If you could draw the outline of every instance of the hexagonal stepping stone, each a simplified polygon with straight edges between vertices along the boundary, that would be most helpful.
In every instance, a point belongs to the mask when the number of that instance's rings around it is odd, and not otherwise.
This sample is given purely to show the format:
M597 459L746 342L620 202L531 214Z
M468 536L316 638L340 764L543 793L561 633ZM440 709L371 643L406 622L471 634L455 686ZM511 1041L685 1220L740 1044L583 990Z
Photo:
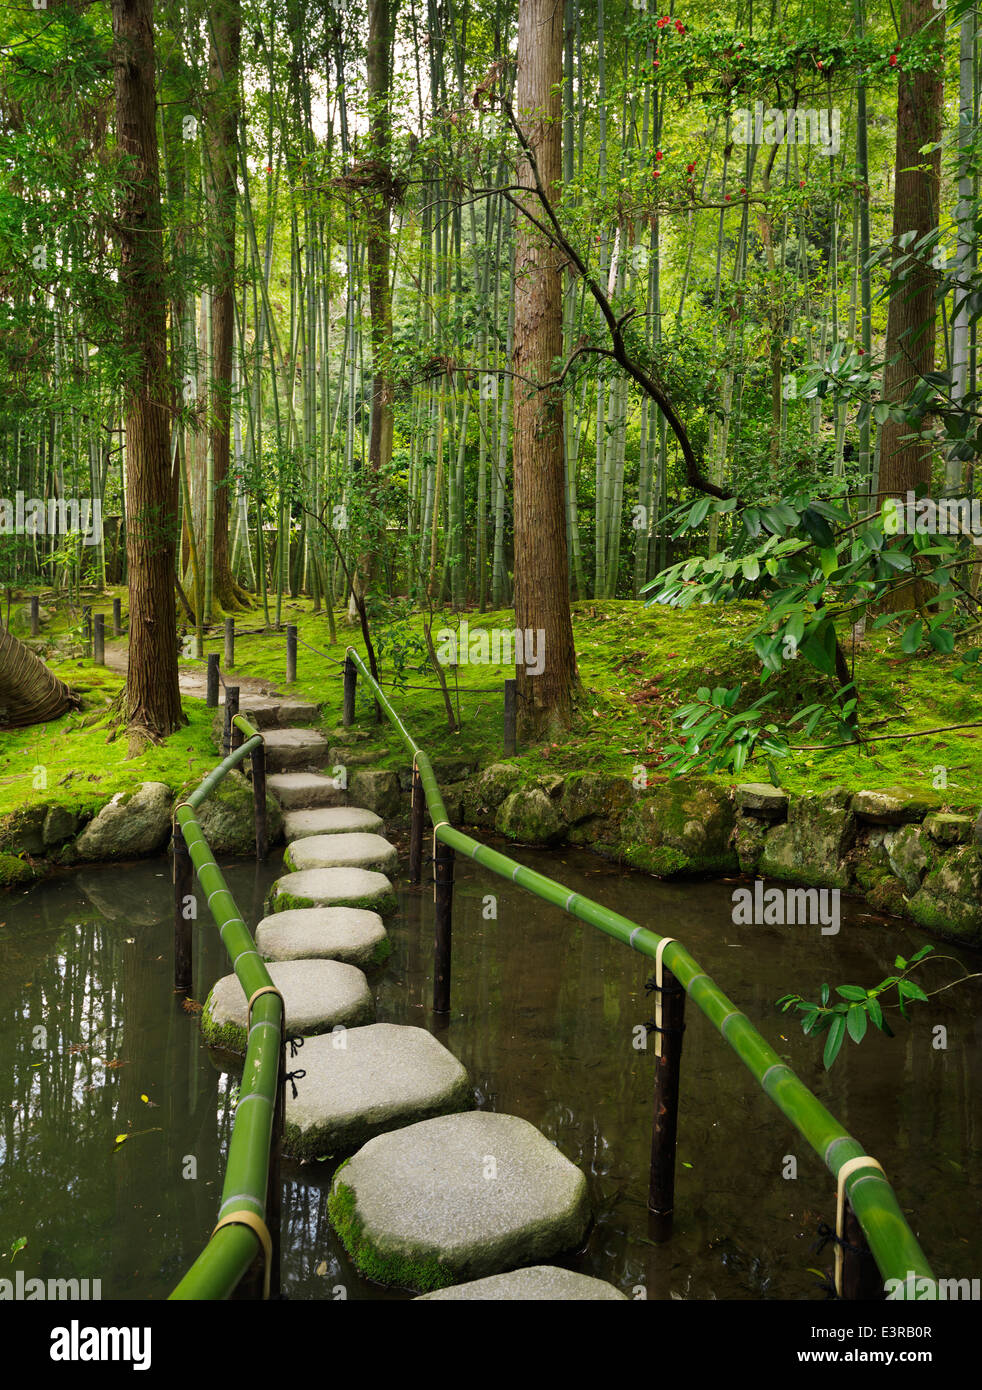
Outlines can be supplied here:
M534 1263L581 1244L589 1223L590 1210L585 1176L527 1121L510 1115L475 1111L428 1120L372 1139L335 1172L328 1211L337 1232L359 1271L378 1282L427 1291Z
M267 914L282 912L288 909L335 906L360 907L383 914L396 910L397 900L390 880L380 872L350 867L331 867L290 872L275 881L270 891L266 907Z
M441 1300L574 1301L594 1300L629 1301L626 1295L608 1282L573 1272L561 1267L541 1265L520 1269L417 1296L413 1301Z
M344 833L303 838L289 846L284 857L284 867L292 872L321 868L352 867L389 873L398 867L398 852L392 844L380 835L369 833Z
M284 812L284 832L287 842L314 836L354 833L375 833L385 825L380 817L373 812L364 808L345 806L326 806Z
M298 772L288 772L267 776L267 788L279 801L284 810L299 808L343 808L347 795L334 779L317 774Z
M381 919L377 913L363 909L346 907L290 909L264 918L257 926L255 936L258 950L265 959L276 961L318 958L339 960L362 968L382 964L391 953L392 945Z
M339 1024L350 1027L373 1022L375 1015L375 1002L363 972L351 965L331 960L304 960L275 963L269 966L270 977L284 997L287 1031L307 1036L322 1033ZM231 974L220 979L211 990L201 1015L202 1034L208 1044L239 1052L246 1051L247 999L237 977Z
M306 1076L297 1081L297 1098L287 1092L285 1149L296 1158L314 1158L351 1149L376 1136L433 1117L466 1110L474 1101L469 1077L463 1065L425 1029L389 1024L375 1024L306 1040L301 1055Z
M328 747L327 741L320 733L310 729L288 728L273 728L264 734L267 768L274 773L303 769L311 769L325 761Z

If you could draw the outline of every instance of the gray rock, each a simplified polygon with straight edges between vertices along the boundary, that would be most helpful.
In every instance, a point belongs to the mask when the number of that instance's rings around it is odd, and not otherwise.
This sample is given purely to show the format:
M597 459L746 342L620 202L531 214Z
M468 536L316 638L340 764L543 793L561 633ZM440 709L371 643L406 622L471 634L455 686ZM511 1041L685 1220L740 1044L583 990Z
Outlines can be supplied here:
M377 1281L427 1291L543 1260L581 1243L591 1215L585 1177L534 1127L519 1117L476 1111L424 1121L372 1139L335 1173L329 1204L332 1223L357 1267Z
M43 827L43 844L46 849L55 848L73 837L77 832L79 824L78 817L65 807L56 805L48 808Z
M541 786L531 786L511 793L499 807L495 820L495 827L499 833L521 842L535 844L550 844L560 842L564 837L568 827L561 817L557 805Z
M789 796L784 790L770 784L753 783L736 785L735 796L736 805L746 812L762 817L777 819L783 818L787 814L789 803Z
M982 865L974 848L960 847L945 856L926 876L921 887L909 903L910 914L920 925L944 938L975 946L982 944Z
M851 810L861 821L889 825L900 825L922 821L932 805L929 801L902 790L893 789L876 791L861 790L852 797Z
M373 833L353 832L342 834L332 834L304 837L289 846L284 858L284 867L291 872L322 868L353 867L392 873L398 866L398 852L392 844L381 836Z
M929 838L920 825L908 824L888 833L883 840L888 855L890 867L894 875L903 885L909 895L916 892L929 865L931 856L928 851Z
M255 936L257 947L263 957L273 961L317 958L338 960L363 968L382 963L391 952L391 945L380 915L365 909L344 907L290 909L264 918L257 925Z
M291 772L267 776L267 788L278 800L284 809L338 807L345 806L346 792L339 787L335 779L316 774Z
M370 810L352 806L336 806L287 811L284 815L284 836L289 843L307 837L360 832L379 832L384 824L380 817Z
M733 833L733 845L736 851L741 872L746 873L754 873L762 855L768 829L760 817L752 814L738 815Z
M287 1030L305 1037L322 1033L339 1024L350 1027L372 1022L375 1016L374 1000L363 972L351 965L331 960L303 960L272 963L268 968L271 979L283 995ZM202 1034L208 1044L239 1052L246 1051L247 1000L237 977L231 974L221 978L210 991L201 1015Z
M328 759L332 766L336 764L345 766L350 770L363 767L369 767L385 755L385 750L376 748L353 748L349 746L331 746L328 750Z
M856 828L855 815L848 809L849 792L842 788L834 788L820 794L796 797L790 802L787 823L774 826L767 835L757 871L760 875L813 886L847 888L852 881L853 867L845 858L854 843Z
M45 850L44 829L48 808L44 805L26 805L6 816L0 829L0 850L15 856L19 854L39 855Z
M296 1158L311 1158L352 1149L376 1136L432 1117L468 1109L474 1099L466 1068L425 1029L387 1024L376 1024L339 1031L306 1041L303 1051L305 1077L297 1081L297 1098L287 1093L285 1147Z
M320 717L321 706L315 703L296 701L283 701L277 706L276 715L278 724L284 727L314 723Z
M958 844L971 844L973 835L973 820L971 816L945 813L933 813L926 816L923 823L925 832L936 842L946 846Z
M401 793L397 775L394 771L382 769L358 769L348 777L348 794L352 803L368 808L384 819L390 818L408 809L408 799Z
M314 770L325 761L328 749L327 741L319 732L308 729L273 728L264 734L267 769L274 773L299 770Z
M105 860L149 855L161 851L170 839L172 794L166 783L146 782L134 793L119 793L102 809L77 838L74 848L78 858L85 860Z
M396 898L390 880L383 874L358 868L336 868L310 869L286 874L273 884L268 901L268 910L275 913L294 908L337 906L361 907L384 914L396 908Z
M627 1296L610 1283L554 1266L533 1266L479 1280L456 1285L428 1294L418 1295L413 1301L441 1300L446 1301L582 1301L589 1300L628 1301Z

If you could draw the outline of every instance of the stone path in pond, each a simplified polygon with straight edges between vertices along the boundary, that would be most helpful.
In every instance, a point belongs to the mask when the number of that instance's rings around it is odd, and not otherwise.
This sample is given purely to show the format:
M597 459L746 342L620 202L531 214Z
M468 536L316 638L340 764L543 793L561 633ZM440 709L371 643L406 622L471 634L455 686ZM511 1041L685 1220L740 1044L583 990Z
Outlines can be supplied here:
M341 752L304 723L317 717L316 707L296 707L296 725L287 725L288 703L251 697L240 702L248 718L263 710L269 789L282 804L287 844L283 875L272 885L255 937L271 977L283 995L287 1032L304 1038L295 1095L287 1087L284 1150L297 1161L349 1155L335 1172L327 1207L336 1233L361 1274L371 1280L439 1298L527 1300L624 1299L614 1286L542 1262L581 1246L592 1219L585 1176L542 1133L522 1118L474 1109L474 1090L465 1067L426 1029L376 1021L371 976L384 966L392 948L383 918L398 906L390 875L398 866L397 850L384 836L384 822L374 811L347 804L347 793L327 771ZM200 1016L208 1043L241 1054L246 1050L246 999L234 973L216 982ZM356 766L368 761L361 751L349 760Z

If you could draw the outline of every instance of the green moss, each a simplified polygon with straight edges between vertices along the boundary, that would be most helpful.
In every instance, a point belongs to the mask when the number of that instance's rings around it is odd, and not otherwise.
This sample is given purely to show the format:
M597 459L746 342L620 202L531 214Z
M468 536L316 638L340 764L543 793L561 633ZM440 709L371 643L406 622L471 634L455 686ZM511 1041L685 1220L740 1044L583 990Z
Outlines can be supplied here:
M353 1262L364 1276L383 1285L393 1285L421 1292L430 1292L453 1285L458 1279L457 1273L434 1256L415 1259L401 1252L387 1252L374 1245L365 1234L363 1223L358 1215L354 1189L336 1179L344 1165L337 1170L328 1202L328 1213L335 1230Z
M372 895L354 898L345 898L343 902L335 905L354 908L361 908L385 915L393 912L397 909L398 903L395 893L386 892L382 895ZM266 915L296 909L315 908L326 904L285 892L274 892L266 900L265 909Z
M375 943L370 958L370 963L375 966L382 966L390 957L394 948L391 940L387 935Z
M16 856L5 853L0 853L0 888L10 889L28 884L34 881L36 873L32 866Z

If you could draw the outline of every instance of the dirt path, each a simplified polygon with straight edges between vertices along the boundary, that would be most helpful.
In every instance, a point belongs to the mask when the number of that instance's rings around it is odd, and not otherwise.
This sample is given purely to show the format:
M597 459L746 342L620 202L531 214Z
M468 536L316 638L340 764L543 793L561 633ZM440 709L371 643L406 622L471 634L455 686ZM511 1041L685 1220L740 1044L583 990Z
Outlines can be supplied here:
M240 701L247 696L277 697L282 693L268 680L245 676L233 676L228 683L235 683L240 689ZM179 672L179 686L181 694L203 699L206 695L207 678L206 671L182 668ZM124 675L128 667L127 644L123 641L106 641L105 646L105 663L108 668ZM220 683L219 697L220 703L224 702L223 690Z

